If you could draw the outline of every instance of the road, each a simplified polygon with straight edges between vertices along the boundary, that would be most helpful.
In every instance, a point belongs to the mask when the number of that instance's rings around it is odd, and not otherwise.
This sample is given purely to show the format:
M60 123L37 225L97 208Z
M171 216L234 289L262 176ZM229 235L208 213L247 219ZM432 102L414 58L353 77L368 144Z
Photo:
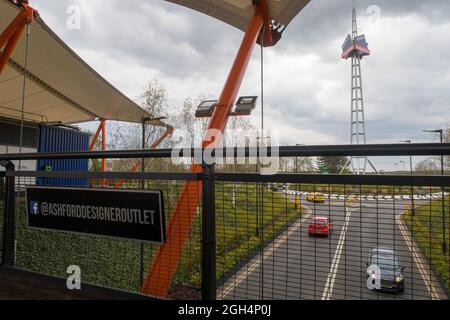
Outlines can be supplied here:
M401 216L408 201L404 200L389 200L377 201L361 200L355 205L345 204L345 200L331 199L324 204L312 204L303 199L304 208L309 212L264 250L264 258L259 254L218 289L218 298L229 299L300 300L380 300L443 299L447 298L432 270L430 263L426 260L412 239L409 232L402 222ZM397 294L377 292L369 290L366 285L366 262L371 249L382 246L390 248L396 251L401 263L405 268L405 292ZM307 232L308 222L312 216L327 216L334 220L335 228L331 237L309 237Z

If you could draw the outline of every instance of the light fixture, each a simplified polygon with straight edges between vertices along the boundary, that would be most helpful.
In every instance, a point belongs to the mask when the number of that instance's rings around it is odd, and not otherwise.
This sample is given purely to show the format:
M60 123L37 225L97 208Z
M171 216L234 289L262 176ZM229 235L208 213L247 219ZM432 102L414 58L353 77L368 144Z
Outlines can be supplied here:
M250 115L255 108L258 97L256 96L243 96L238 99L234 113L234 115L240 116L249 115Z
M216 100L208 100L200 103L196 110L195 117L199 118L210 117L211 117L213 113L218 101Z
M422 132L429 133L442 133L443 131L443 129L438 129L436 130L422 130Z

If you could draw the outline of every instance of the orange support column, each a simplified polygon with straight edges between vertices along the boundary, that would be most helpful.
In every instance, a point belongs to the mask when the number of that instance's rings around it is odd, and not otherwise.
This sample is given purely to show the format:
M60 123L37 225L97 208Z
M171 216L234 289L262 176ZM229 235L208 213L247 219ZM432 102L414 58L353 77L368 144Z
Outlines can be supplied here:
M100 135L101 132L102 139L101 144L102 142L102 151L106 151L106 122L103 118L102 120L101 118L99 126L91 142L89 149L89 151L93 151ZM102 159L102 172L106 172L106 159Z
M202 190L202 183L198 181L191 181L184 184L177 203L171 215L166 234L166 243L158 249L153 261L149 272L141 289L142 293L158 297L166 297L171 282L181 256L184 245L189 235L190 229L200 201ZM263 25L262 8L257 6L253 17L246 32L235 60L224 87L218 103L208 126L208 130L219 130L223 132L227 124L232 108L234 104L253 50ZM211 147L214 142L210 140L207 133L203 140L202 147ZM191 167L191 172L201 172L202 168L197 164Z
M89 149L89 151L93 151L95 147L96 142L97 142L102 129L102 124L101 122L91 142Z
M20 6L22 6L22 10L6 29L2 33L0 36L0 50L5 46L4 50L1 52L0 59L0 75L6 66L27 24L32 23L35 12L33 8L29 7L27 2L25 2Z
M102 137L102 151L106 151L106 122L103 118L102 120L101 118L99 126L91 142L89 149L89 151L93 151L101 133ZM102 172L106 172L106 159L102 159L102 166L101 170ZM104 179L101 181L101 185L106 185L106 181Z
M102 139L102 151L106 151L106 122L103 118L101 121ZM102 172L106 172L106 160L104 157L102 160Z

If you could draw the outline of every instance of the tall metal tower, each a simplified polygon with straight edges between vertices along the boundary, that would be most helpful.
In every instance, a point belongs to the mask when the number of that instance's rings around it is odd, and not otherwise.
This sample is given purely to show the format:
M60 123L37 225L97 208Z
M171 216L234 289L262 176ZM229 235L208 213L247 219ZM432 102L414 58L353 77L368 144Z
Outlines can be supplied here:
M356 8L353 8L352 15L352 35L348 35L342 47L343 53L342 58L347 60L347 59L351 58L351 138L351 144L354 145L366 144L365 118L361 68L361 61L364 56L370 56L370 51L368 48L368 44L364 35L358 35L356 12ZM365 174L367 169L368 163L376 173L378 171L367 157L350 157L340 173L350 166L354 174Z

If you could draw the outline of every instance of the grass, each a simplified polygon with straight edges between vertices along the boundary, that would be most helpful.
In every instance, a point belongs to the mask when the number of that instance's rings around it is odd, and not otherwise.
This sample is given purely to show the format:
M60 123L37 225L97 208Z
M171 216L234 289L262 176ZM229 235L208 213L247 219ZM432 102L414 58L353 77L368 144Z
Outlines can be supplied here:
M67 277L66 270L69 265L78 265L82 271L82 280L88 283L135 292L140 288L140 276L141 244L137 242L99 237L29 229L26 225L25 205L23 199L17 201L16 212L18 222L17 235L17 267L59 277ZM295 210L294 204L283 195L264 189L264 217L259 216L258 224L263 226L263 232L256 236L256 184L242 184L216 183L216 228L217 250L217 279L235 269L237 265L246 259L265 242L284 230L291 223L300 217L300 212ZM201 276L200 266L201 262L200 222L201 216L197 214L192 224L191 232L183 251L182 257L172 283L172 287L183 286L200 286ZM181 183L157 182L147 184L146 188L163 190L165 199L166 222L178 197ZM153 256L157 248L156 245L144 244L144 275L148 271ZM0 226L4 216L0 215ZM236 196L233 202L233 188ZM127 187L137 186L129 183Z
M445 255L442 249L442 244L444 237L447 241L447 248L449 249L450 210L450 197L446 197L444 201L445 203L445 233L443 236L442 209L442 199L432 201L428 204L417 208L413 216L409 211L404 217L405 222L411 231L416 241L430 262L433 268L449 290L450 286L450 254L448 249Z

